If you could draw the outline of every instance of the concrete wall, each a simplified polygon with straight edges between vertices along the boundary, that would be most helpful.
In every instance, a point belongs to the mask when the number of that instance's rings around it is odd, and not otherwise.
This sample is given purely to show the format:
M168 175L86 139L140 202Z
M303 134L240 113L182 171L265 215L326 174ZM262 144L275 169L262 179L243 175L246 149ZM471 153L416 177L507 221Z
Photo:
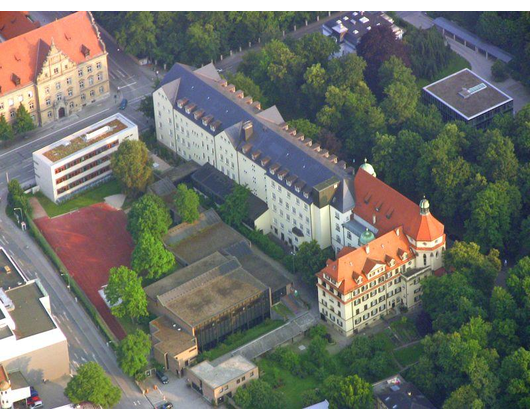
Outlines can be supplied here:
M8 371L16 370L20 370L29 383L32 385L40 383L43 379L50 380L56 379L70 374L68 346L66 339L65 340L40 349L38 350L26 353L15 358L9 359L1 362Z

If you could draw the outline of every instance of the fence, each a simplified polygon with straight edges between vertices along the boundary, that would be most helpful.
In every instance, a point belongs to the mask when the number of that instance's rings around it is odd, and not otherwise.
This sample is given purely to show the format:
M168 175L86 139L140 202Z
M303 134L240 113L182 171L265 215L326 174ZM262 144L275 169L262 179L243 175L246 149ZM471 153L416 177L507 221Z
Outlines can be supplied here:
M106 341L110 341L113 348L118 341L114 334L110 330L93 305L83 291L76 282L74 278L70 275L66 267L57 255L51 246L30 217L26 213L26 218L28 222L29 230L44 253L52 262L59 271L65 283L81 303L88 314L92 319L100 331L104 334Z

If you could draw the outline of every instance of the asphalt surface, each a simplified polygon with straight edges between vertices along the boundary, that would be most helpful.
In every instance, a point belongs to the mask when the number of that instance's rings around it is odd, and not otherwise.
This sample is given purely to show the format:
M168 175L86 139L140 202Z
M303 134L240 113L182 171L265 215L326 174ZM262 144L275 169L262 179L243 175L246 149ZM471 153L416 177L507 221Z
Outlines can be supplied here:
M122 113L138 125L140 131L148 127L146 119L136 108L143 97L151 92L156 75L148 69L140 67L127 55L123 53L109 36L102 31L102 36L108 51L109 74L112 94L106 99L88 106L80 113L35 130L8 148L0 150L0 246L4 247L15 259L30 279L39 278L50 296L53 316L68 340L71 372L74 373L80 365L89 361L97 361L112 378L113 382L121 388L122 398L118 408L152 408L133 381L122 372L118 366L115 355L81 306L70 292L51 263L31 238L27 232L23 232L4 214L7 198L7 179L17 178L23 185L34 184L34 173L32 161L32 152L117 112L119 102L124 98L128 99L129 105ZM65 12L30 12L33 17L45 24L66 14Z

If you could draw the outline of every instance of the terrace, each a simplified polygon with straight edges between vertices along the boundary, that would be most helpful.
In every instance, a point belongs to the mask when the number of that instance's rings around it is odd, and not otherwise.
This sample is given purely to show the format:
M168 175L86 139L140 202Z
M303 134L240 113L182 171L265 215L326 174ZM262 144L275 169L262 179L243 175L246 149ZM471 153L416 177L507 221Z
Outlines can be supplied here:
M129 127L117 117L111 121L103 124L85 133L79 135L69 140L65 140L60 144L43 153L43 155L51 161L56 162L61 160L91 145L99 142Z

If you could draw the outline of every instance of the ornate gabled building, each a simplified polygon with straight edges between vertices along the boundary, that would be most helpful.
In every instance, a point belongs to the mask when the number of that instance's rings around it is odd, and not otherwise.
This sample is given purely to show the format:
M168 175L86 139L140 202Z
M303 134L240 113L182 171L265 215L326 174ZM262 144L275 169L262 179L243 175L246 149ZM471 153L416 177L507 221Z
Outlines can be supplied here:
M19 106L23 104L34 120L35 124L44 125L79 111L86 105L108 96L109 92L109 83L106 48L100 36L99 31L90 12L77 12L63 18L20 34L0 43L0 115L4 115L7 121L13 123Z
M336 260L328 260L325 267L317 274L319 309L322 318L343 334L348 336L364 328L398 307L410 308L419 303L422 290L420 280L442 267L442 255L446 247L444 227L430 212L429 202L424 199L417 205L375 177L375 172L371 166L365 163L357 173L355 179L355 189L356 203L350 220L344 224L343 237L336 236L336 242L346 245L338 252Z

